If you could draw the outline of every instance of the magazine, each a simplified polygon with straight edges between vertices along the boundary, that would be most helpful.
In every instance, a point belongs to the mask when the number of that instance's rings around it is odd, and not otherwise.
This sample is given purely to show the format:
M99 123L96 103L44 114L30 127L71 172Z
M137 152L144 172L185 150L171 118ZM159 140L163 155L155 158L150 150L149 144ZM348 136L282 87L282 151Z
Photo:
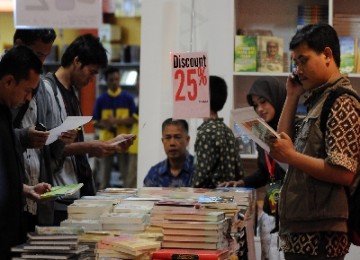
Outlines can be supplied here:
M275 138L280 138L279 134L269 125L261 118L255 112L253 107L243 107L245 108L232 109L231 114L232 120L240 126L249 136L249 137L268 153L270 152L269 141ZM288 166L287 164L283 163L277 161L277 164L285 170L287 170Z
M270 140L275 138L279 138L278 133L261 118L255 112L253 107L246 107L242 108L235 109L231 111L231 115L233 119L249 136L252 139L261 147L268 152L270 151L269 144Z

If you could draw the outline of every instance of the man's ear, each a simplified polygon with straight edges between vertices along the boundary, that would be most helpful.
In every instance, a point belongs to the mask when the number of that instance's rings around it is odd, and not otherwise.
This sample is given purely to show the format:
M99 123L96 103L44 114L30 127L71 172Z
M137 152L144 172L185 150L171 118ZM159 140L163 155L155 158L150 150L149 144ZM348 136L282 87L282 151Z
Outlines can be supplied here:
M76 56L73 61L74 65L82 67L81 66L81 62L78 56Z
M4 85L6 88L13 87L13 86L16 82L14 76L10 74L3 76L1 80L4 84Z
M328 59L333 57L332 51L330 47L325 47L324 52L323 52L327 60Z

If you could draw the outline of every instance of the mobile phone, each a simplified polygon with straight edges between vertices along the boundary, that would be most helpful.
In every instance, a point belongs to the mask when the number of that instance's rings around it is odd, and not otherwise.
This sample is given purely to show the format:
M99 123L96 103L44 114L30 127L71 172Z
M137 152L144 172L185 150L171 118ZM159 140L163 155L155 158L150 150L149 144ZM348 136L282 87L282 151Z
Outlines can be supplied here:
M42 123L38 122L35 127L35 130L40 131L47 131L47 129Z
M294 73L292 73L292 77L293 81L300 85L302 85L302 84L300 80L298 75Z

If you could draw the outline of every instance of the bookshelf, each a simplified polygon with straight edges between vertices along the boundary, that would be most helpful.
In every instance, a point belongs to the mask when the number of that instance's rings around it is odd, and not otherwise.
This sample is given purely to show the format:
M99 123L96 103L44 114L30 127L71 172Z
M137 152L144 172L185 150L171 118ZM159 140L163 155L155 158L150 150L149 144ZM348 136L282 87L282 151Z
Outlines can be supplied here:
M288 64L290 64L289 42L296 31L298 22L298 5L309 6L318 5L327 7L327 16L325 21L334 26L335 29L341 31L338 36L347 36L360 37L360 7L357 0L351 0L347 1L345 6L343 1L339 0L305 0L285 1L275 0L277 1L254 0L250 6L246 0L234 0L234 39L240 30L247 31L260 30L264 32L271 31L273 35L284 39L284 51L287 58ZM253 72L233 72L233 108L238 108L248 106L246 96L253 82L259 77L267 75L274 76L285 83L290 70L289 65L284 67L284 72L271 73ZM349 76L354 87L360 94L360 73L350 73ZM258 156L251 154L242 154L243 160L254 160ZM338 24L339 19L334 18L344 16L347 18L342 20L342 24Z

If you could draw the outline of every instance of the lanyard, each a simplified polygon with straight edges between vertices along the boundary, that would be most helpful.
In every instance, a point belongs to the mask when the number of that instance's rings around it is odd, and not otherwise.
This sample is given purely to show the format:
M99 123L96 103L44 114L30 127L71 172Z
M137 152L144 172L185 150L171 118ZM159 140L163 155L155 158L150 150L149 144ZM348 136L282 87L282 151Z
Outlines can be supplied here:
M274 182L275 180L275 174L276 162L275 160L271 160L267 152L265 152L265 157L268 170L270 174L270 178L271 182Z

